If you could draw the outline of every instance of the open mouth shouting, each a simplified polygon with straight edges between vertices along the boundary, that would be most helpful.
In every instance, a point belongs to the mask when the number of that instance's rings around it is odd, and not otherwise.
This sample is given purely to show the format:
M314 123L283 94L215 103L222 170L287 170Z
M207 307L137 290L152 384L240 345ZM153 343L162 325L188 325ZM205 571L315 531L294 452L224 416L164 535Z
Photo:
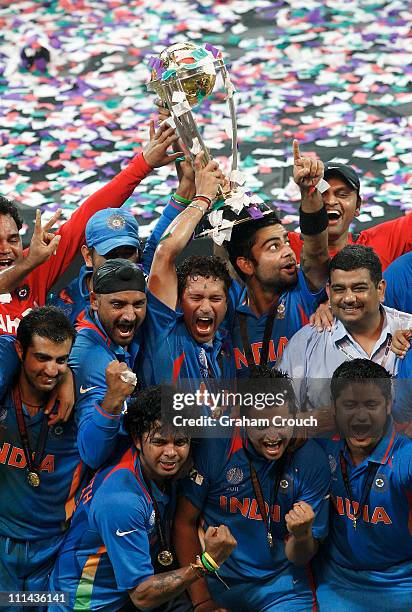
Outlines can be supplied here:
M134 336L135 328L135 323L129 323L121 322L116 325L116 328L119 335L122 339L130 339Z
M195 324L197 335L200 337L208 337L213 333L214 329L214 317L208 316L202 316L195 319Z
M329 221L329 226L333 226L337 224L341 219L342 215L340 211L336 209L331 209L327 210L327 212L328 217Z
M278 459L282 454L285 446L283 438L270 439L266 438L260 443L264 450L264 454L268 457L272 459Z

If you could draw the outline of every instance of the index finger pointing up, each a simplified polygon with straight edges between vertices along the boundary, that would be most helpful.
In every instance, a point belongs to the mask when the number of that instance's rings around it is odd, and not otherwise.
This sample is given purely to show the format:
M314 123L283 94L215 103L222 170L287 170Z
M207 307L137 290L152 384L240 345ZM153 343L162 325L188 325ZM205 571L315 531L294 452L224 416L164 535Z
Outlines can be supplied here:
M295 162L299 160L301 156L300 155L299 144L298 140L294 139L293 142L293 152L294 160Z

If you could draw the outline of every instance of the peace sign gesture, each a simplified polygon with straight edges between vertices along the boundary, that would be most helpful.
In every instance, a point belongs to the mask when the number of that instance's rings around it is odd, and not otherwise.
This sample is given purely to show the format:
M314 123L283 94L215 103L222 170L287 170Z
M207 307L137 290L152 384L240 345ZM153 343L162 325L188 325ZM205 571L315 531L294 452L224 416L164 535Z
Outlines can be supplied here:
M41 221L41 214L40 209L36 211L35 225L33 235L30 244L29 252L27 257L27 261L33 268L47 261L56 251L61 238L61 235L56 235L50 231L53 226L59 218L61 214L61 209L58 209L50 219L49 221L42 226Z
M314 188L323 177L324 170L323 161L307 157L302 157L300 153L298 140L294 139L293 142L293 153L294 159L293 178L300 188L308 189L312 187Z

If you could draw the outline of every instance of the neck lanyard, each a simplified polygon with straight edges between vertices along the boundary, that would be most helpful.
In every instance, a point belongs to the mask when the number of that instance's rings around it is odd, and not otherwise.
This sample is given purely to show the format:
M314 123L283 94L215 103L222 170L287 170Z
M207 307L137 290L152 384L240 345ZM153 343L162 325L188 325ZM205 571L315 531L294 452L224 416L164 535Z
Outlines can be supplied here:
M390 336L388 341L387 339L386 342L386 346L384 354L380 363L381 366L384 367L388 359L389 353L392 343L392 336ZM342 344L338 344L338 349L343 352L348 359L349 360L351 361L356 358L349 353L348 353Z
M22 444L28 470L27 479L30 486L37 487L40 485L40 467L44 454L48 433L48 421L47 416L43 414L39 436L37 442L37 447L35 452L32 451L24 417L21 396L19 387L17 384L13 389L12 394L21 444Z
M352 519L354 528L356 531L358 519L362 516L372 485L374 478L379 467L379 463L370 462L369 465L365 485L362 492L357 512L353 513L354 518ZM341 451L339 456L342 475L346 492L354 512L354 496L350 484L347 468L347 463L343 453L343 451Z
M162 523L161 516L157 502L153 493L151 483L149 479L145 478L142 468L142 473L143 479L149 492L154 509L155 517L155 523L157 532L160 542L160 551L157 557L158 562L164 567L169 566L173 563L174 559L173 555L170 549L170 544L166 538Z
M266 366L268 361L269 349L269 342L272 334L274 322L278 308L278 300L276 300L269 309L265 326L261 352L260 363L259 365ZM242 342L249 369L251 370L256 368L247 329L247 315L244 313L238 313L238 318Z
M269 507L269 512L267 512L263 493L259 478L250 453L243 444L243 448L249 463L250 472L252 485L259 510L267 532L267 539L269 547L273 548L273 539L271 527L271 514L277 498L281 479L286 465L287 457L287 450L285 450L283 455L275 464L276 473L274 486L271 492Z
M201 347L198 355L200 367L201 378L216 378L214 374L212 366L208 358L207 351L202 347ZM223 375L223 356L222 352L223 348L222 346L217 357L217 365L220 371L220 377L224 376Z

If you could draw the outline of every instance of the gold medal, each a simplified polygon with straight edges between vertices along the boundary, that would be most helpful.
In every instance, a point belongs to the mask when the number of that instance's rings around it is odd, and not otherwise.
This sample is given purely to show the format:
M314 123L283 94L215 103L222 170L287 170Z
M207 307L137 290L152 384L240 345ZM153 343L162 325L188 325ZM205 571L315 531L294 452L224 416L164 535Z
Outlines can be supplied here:
M277 318L280 319L284 319L286 310L285 306L283 302L282 302L278 305L277 310Z
M274 547L273 546L273 538L271 533L269 531L267 534L267 540L270 548Z
M353 519L353 527L356 531L357 527L357 519L355 516Z
M173 554L169 551L168 550L164 550L159 553L157 558L159 563L163 566L169 566L173 563L174 557L173 559Z
M40 479L39 475L35 472L29 472L27 476L27 479L30 486L34 487L38 487L40 484Z

